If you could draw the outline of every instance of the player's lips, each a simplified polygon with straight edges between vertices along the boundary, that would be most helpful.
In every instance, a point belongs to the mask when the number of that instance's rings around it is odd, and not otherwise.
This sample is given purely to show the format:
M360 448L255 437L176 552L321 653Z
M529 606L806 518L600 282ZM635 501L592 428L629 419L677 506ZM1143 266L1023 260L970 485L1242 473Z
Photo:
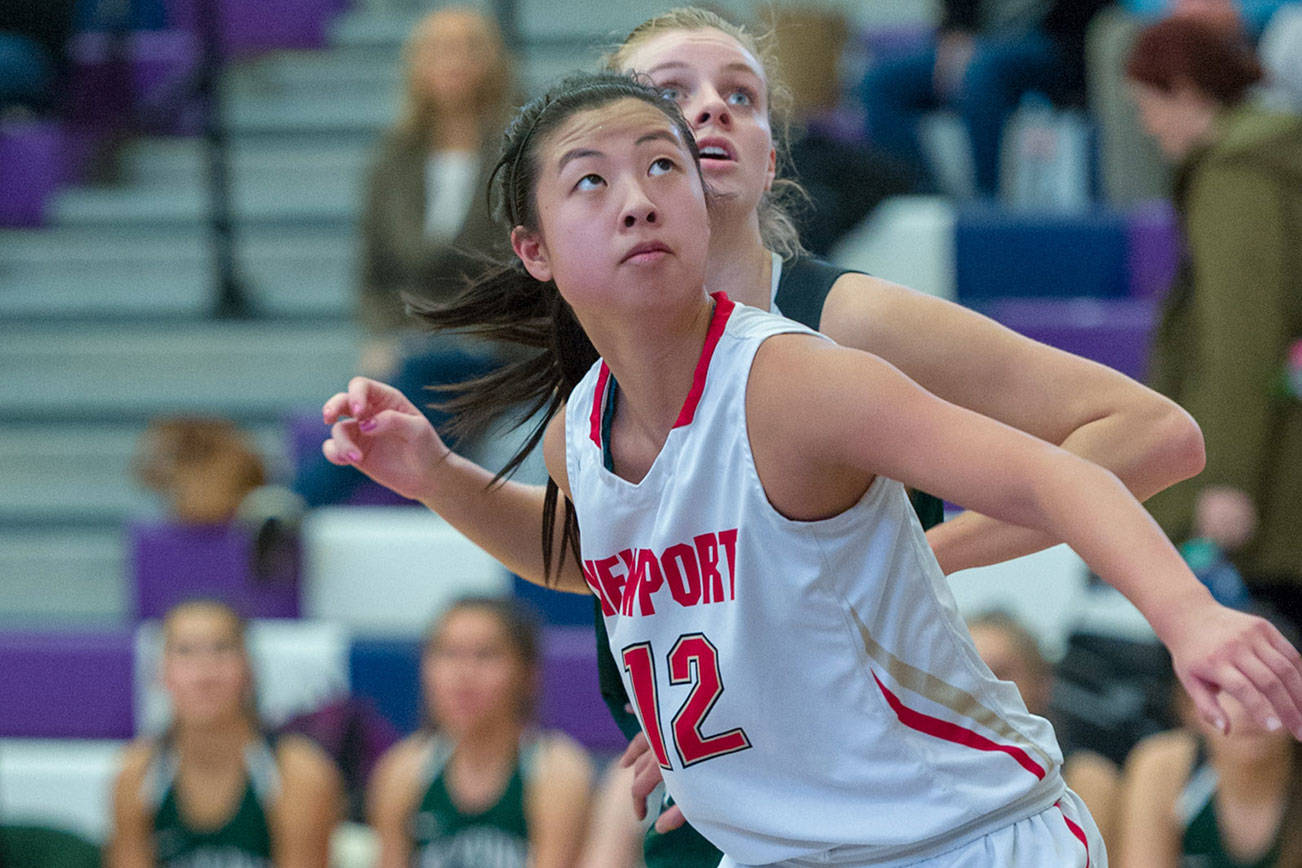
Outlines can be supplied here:
M703 165L725 161L736 162L735 150L731 142L721 137L706 137L697 139L698 150Z
M673 252L665 243L658 241L648 241L637 245L630 249L621 260L621 262L648 262L659 258L663 255Z

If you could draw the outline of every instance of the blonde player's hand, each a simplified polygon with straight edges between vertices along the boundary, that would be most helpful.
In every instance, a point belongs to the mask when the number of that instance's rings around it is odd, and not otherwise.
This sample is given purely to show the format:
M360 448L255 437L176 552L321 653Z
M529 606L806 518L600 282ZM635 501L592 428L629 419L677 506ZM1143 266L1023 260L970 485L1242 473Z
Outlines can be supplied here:
M645 819L647 798L663 780L661 769L644 734L639 732L631 741L620 759L620 767L634 768L634 777L631 789L635 814L639 820ZM656 820L655 827L657 832L666 833L684 825L685 819L679 807L674 805L664 811Z
M1302 655L1265 619L1209 602L1184 609L1167 642L1177 675L1194 702L1200 714L1210 725L1228 735L1231 719L1218 699L1220 692L1232 695L1260 725L1271 732L1286 727L1302 741Z
M333 464L354 466L374 480L403 496L417 500L423 500L433 488L433 471L450 452L428 420L402 393L390 386L364 377L355 377L349 382L348 390L332 396L323 406L323 422L332 426L330 437L323 443L322 452Z

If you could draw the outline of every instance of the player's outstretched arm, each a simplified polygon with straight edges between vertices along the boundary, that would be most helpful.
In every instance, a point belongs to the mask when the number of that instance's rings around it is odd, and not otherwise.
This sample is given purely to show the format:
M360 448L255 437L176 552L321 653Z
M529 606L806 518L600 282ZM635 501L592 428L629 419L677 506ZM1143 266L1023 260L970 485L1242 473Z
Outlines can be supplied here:
M933 394L1033 435L1113 471L1140 501L1201 471L1204 460L1201 432L1191 416L1175 403L1110 368L1026 338L962 306L864 275L847 273L836 282L824 308L820 329L843 345L864 350L884 358ZM927 536L945 573L1025 555L1062 541L1040 530L1021 527L970 510L932 529Z
M1090 567L1136 605L1171 652L1176 671L1203 717L1214 727L1228 728L1228 720L1216 697L1227 690L1268 730L1284 725L1302 739L1302 658L1268 621L1217 605L1146 511L1113 473L1060 448L932 395L879 358L805 335L787 335L767 340L757 354L747 393L748 424L759 476L776 508L791 515L806 512L828 486L846 487L845 479L857 473L861 482L882 474L1009 523L1035 528L1071 545Z
M323 407L323 420L333 428L322 446L325 458L338 465L352 465L376 481L402 495L421 502L520 577L542 585L544 576L541 542L544 487L507 480L493 486L493 473L449 450L425 416L397 389L367 378L354 377L346 390L331 397ZM550 587L582 593L588 592L579 568L569 558Z

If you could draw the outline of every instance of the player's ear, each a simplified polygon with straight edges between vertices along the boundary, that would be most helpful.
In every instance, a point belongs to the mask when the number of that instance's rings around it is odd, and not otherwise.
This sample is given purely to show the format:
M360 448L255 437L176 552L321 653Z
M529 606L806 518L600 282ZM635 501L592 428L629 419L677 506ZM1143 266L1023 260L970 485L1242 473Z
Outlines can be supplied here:
M531 276L540 281L545 282L553 279L547 247L539 232L531 231L522 226L515 226L511 233L511 244L513 250Z

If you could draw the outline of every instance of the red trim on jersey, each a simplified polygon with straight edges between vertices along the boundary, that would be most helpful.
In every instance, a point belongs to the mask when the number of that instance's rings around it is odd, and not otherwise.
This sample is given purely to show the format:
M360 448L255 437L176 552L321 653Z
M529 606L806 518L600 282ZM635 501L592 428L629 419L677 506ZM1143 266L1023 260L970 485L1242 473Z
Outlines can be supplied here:
M948 721L928 715L906 706L873 673L873 677L892 709L903 724L928 735L980 750L1004 752L1026 769L1042 780L1045 776L1045 770L1024 751L1016 746L999 744L975 732Z
M606 389L610 376L610 371L605 362L602 361L600 367L594 394L593 405L590 417L590 437L592 441L598 448L602 448L601 437L601 430L603 399L605 398Z
M1085 849L1086 853L1086 868L1090 868L1090 864L1089 847L1086 835L1082 827L1080 826L1067 816L1061 805L1061 801L1054 803L1062 814L1064 821L1070 832L1081 842Z
M728 320L736 305L723 292L711 293L716 303L703 348L695 369L692 387L675 423L674 428L690 425L704 389L706 376L711 358Z

